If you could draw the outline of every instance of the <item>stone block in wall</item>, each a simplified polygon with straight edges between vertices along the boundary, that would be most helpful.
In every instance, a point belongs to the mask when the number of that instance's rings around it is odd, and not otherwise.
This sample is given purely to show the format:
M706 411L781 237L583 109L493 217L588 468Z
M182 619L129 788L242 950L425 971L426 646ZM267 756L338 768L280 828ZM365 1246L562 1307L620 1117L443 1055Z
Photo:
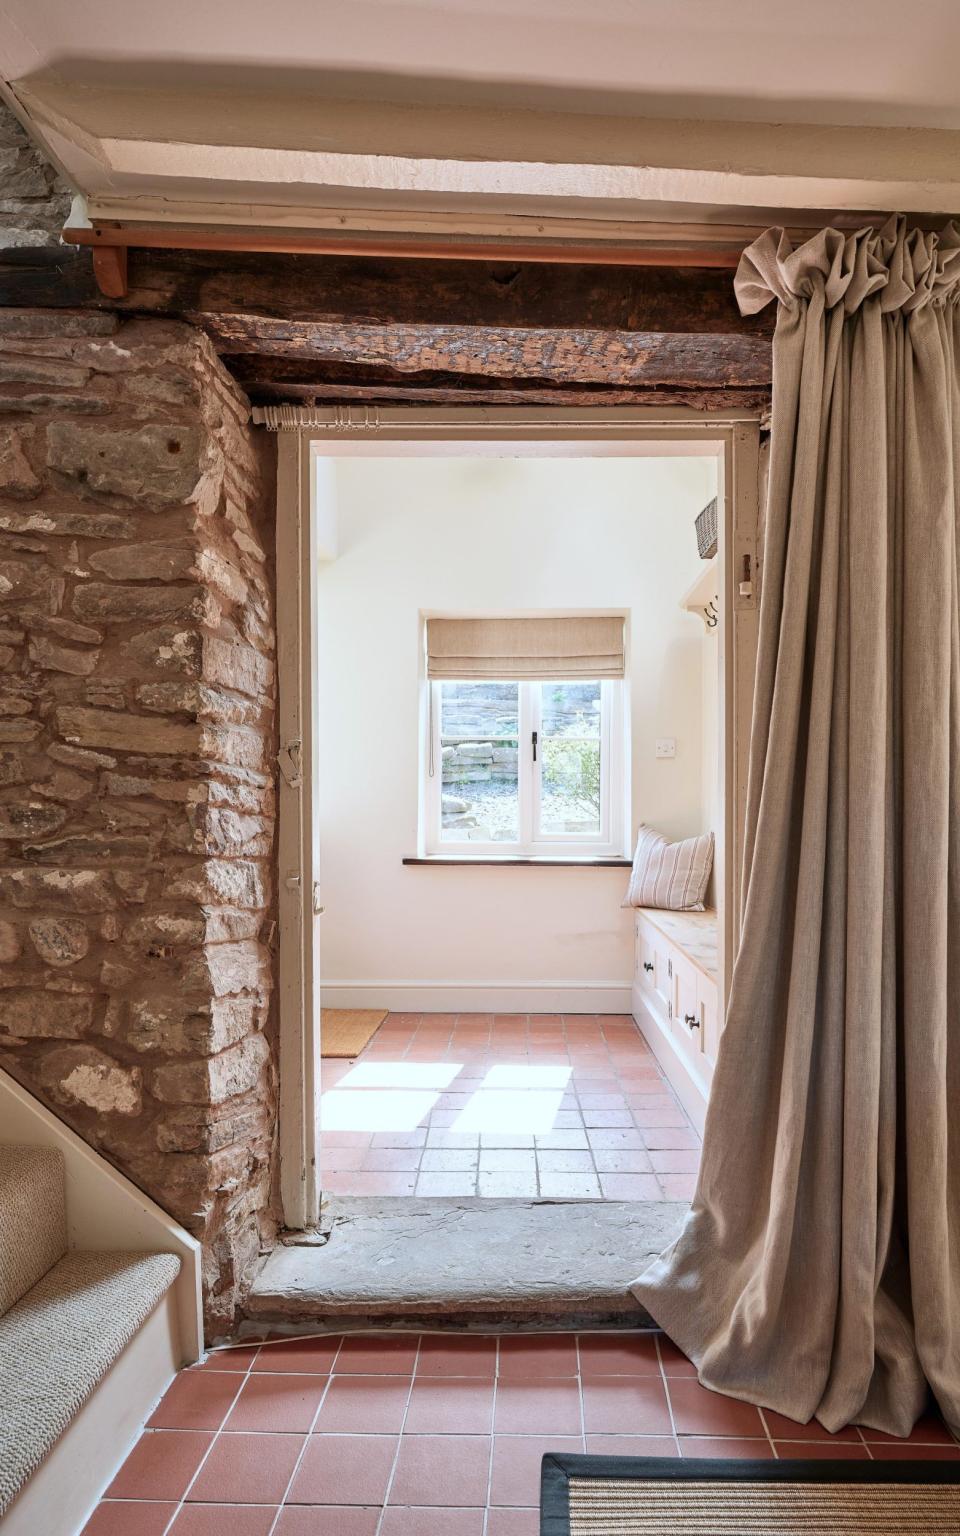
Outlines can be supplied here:
M183 325L102 315L0 310L0 711L0 1062L203 1242L208 1323L213 1332L230 1328L250 1264L276 1224L271 1202L276 1110L274 952L275 679L271 547L272 441L251 431L248 405L202 336Z

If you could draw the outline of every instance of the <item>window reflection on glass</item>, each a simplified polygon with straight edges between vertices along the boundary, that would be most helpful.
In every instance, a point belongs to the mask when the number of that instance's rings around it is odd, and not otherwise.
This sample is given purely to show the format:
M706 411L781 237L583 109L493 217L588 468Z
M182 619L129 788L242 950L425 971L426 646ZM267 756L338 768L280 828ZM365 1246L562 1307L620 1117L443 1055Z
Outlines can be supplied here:
M474 682L443 682L440 691L440 737L442 764L441 840L454 842L517 842L519 835L518 735L519 723L519 685L515 682L478 681Z
M541 795L540 828L544 835L597 836L601 829L602 787L601 737L601 685L598 680L581 682L550 682L541 684Z

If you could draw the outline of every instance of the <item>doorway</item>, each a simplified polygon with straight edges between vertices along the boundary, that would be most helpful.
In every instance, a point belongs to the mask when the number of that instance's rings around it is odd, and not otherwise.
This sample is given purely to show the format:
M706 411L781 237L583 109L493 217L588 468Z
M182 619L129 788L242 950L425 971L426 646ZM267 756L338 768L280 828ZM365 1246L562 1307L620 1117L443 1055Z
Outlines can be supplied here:
M500 465L549 463L569 481L581 466L675 463L709 469L717 493L720 533L715 586L705 602L715 605L719 816L714 890L721 913L717 968L722 996L735 928L738 806L744 793L735 721L750 719L744 682L752 677L756 598L757 423L671 413L669 420L642 412L527 412L489 412L476 422L457 412L388 411L347 424L342 413L321 413L281 436L278 541L281 630L281 1170L286 1224L297 1229L315 1223L326 1182L362 1191L548 1199L684 1198L696 1127L677 1098L655 1040L640 1033L627 972L608 1004L563 990L569 972L543 961L537 994L494 984L533 978L488 976L484 986L459 965L428 988L377 985L326 967L321 940L327 892L320 856L323 815L323 656L331 647L318 571L336 545L329 490L331 462L394 468L394 496L403 465L469 463L495 476ZM503 802L515 793L508 738L440 741L422 676L410 732L420 758L417 839L402 870L406 880L452 881L453 870L424 867L445 855L431 839L423 761L437 745L461 777L433 785L456 843L481 844L504 833ZM388 1016L358 1063L320 1063L322 974L325 1004L386 1007ZM624 818L616 867L571 871L563 902L587 916L593 896L578 895L578 882L606 882L622 896L639 805ZM522 908L544 873L526 847L509 873ZM376 943L377 929L358 886L337 917ZM515 1120L519 1097L549 1120L512 1134L497 1123L506 1102ZM651 1166L648 1145L633 1147L637 1113L660 1124L659 1170ZM420 624L445 615L433 592L414 605ZM321 1156L317 1112L321 1089L326 1097L328 1143ZM392 1115L391 1126L345 1123L375 1112ZM514 616L557 606L502 601ZM572 617L610 607L592 593ZM502 900L487 894L488 910L509 926ZM472 747L483 749L484 760L464 769ZM393 974L379 980L403 984L426 979ZM590 820L564 822L568 839ZM629 914L626 943L639 953ZM390 534L402 544L405 531L399 518ZM449 884L435 902L451 902ZM615 857L606 846L597 861Z

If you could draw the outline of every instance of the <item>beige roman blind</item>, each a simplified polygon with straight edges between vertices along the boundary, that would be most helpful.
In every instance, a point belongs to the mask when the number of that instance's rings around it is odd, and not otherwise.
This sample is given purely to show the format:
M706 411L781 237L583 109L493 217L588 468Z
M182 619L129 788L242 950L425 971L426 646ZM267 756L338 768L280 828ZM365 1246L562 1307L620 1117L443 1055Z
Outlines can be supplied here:
M519 618L432 618L427 621L428 676L432 679L478 679L562 680L578 678L623 679L625 669L623 616L571 616Z

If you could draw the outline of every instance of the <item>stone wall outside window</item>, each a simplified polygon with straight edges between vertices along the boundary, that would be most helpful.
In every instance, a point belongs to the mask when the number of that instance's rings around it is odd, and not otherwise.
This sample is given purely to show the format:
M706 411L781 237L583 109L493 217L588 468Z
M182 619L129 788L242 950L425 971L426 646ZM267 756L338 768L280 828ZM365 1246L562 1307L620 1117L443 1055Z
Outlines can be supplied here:
M248 425L249 405L202 335L187 325L93 313L0 308L0 1063L203 1242L208 1334L228 1332L253 1262L273 1232L271 1192L276 1112L276 1050L271 998L274 966L275 652L272 552L274 444Z

